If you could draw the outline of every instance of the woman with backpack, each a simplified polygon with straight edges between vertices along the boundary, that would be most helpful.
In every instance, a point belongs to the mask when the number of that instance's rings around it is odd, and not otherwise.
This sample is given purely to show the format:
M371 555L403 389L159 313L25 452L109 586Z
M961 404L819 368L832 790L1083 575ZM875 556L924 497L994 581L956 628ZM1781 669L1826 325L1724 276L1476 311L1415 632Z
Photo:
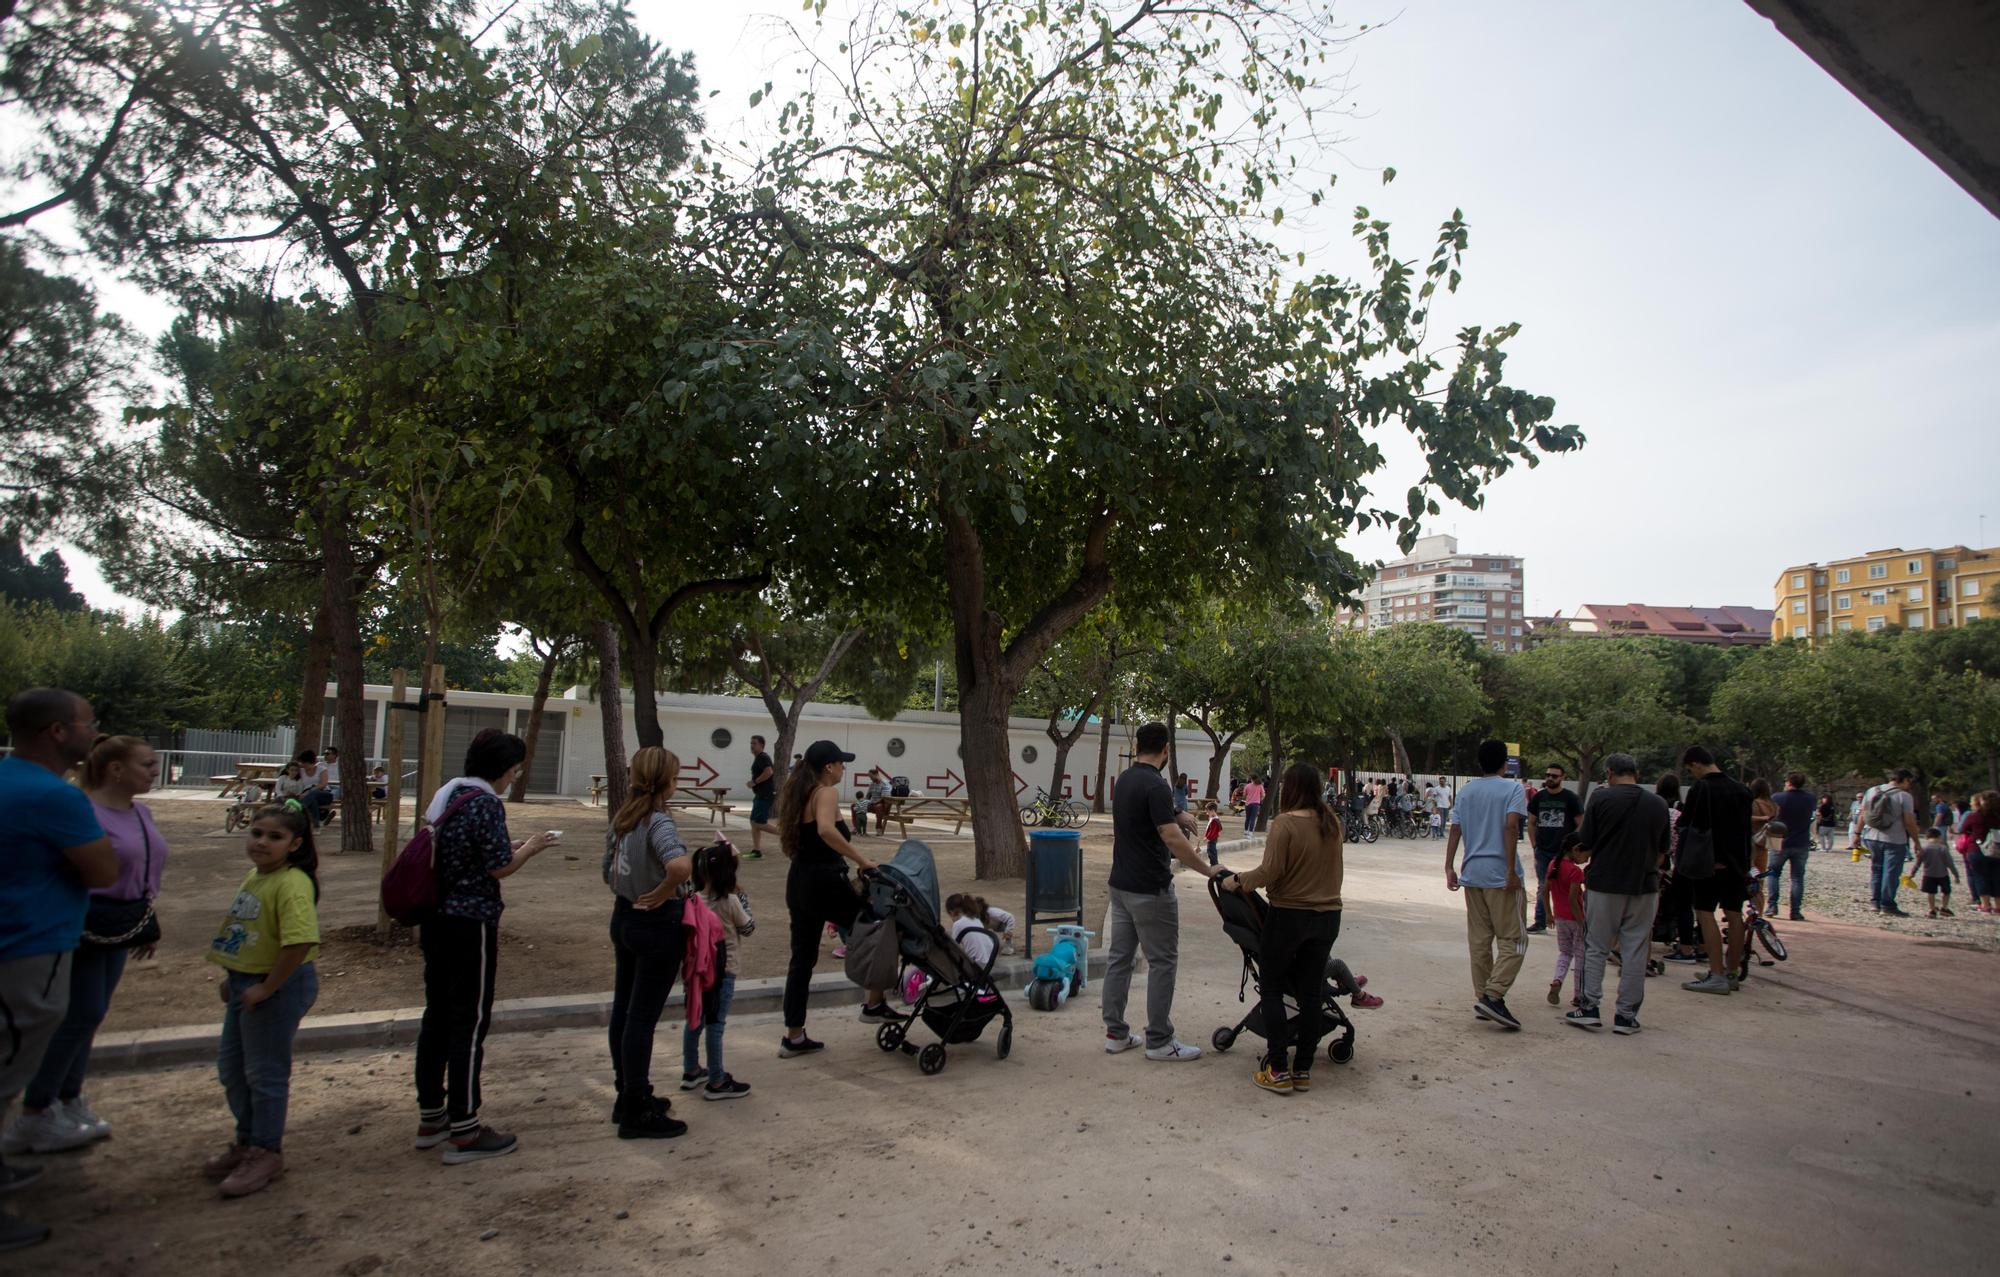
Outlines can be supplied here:
M632 755L628 796L612 819L602 868L604 879L616 895L609 930L615 953L614 996L608 1034L617 1093L612 1117L620 1139L669 1139L685 1134L687 1125L669 1116L670 1102L655 1096L649 1079L655 1031L679 971L687 940L683 933L683 902L693 863L666 806L678 786L679 758L661 747L644 747Z
M424 960L425 1007L415 1053L415 1081L420 1115L415 1147L422 1150L444 1145L443 1163L460 1164L512 1153L518 1139L480 1123L482 1048L490 1024L497 965L497 926L503 907L500 883L558 840L553 832L540 833L518 844L510 841L501 794L515 781L527 752L521 738L490 728L474 737L466 753L464 774L440 787L424 814L432 830L437 902L421 923L419 937Z

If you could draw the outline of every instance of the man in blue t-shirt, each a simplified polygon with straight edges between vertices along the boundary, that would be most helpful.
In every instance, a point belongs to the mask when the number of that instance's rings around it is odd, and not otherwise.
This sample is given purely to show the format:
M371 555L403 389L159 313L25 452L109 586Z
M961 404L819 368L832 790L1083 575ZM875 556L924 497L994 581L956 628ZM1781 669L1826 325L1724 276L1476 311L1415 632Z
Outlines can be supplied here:
M44 1050L66 1013L70 991L70 955L79 942L90 888L113 885L119 864L87 797L63 777L88 756L97 728L90 705L75 694L51 689L33 689L16 694L6 705L5 719L14 752L0 762L0 811L7 815L0 833L0 1020L9 1030L0 1036L0 1128L5 1126L8 1108L41 1063ZM0 1213L0 1251L44 1241L49 1229ZM43 1167L13 1167L0 1160L0 1193L11 1191L40 1176Z
M1806 787L1807 779L1803 773L1793 772L1786 779L1785 787L1775 801L1786 828L1780 848L1767 850L1768 903L1765 908L1766 915L1774 915L1778 912L1780 879L1789 864L1791 885L1789 918L1802 922L1802 901L1807 860L1812 846L1812 822L1815 818L1818 800Z
M1445 874L1448 888L1465 894L1476 1015L1514 1031L1522 1026L1503 1001L1523 963L1524 888L1516 847L1528 813L1525 790L1520 784L1501 775L1509 757L1505 743L1497 740L1481 741L1477 756L1482 776L1462 786L1453 806L1445 856ZM1465 857L1456 869L1453 864L1462 845Z

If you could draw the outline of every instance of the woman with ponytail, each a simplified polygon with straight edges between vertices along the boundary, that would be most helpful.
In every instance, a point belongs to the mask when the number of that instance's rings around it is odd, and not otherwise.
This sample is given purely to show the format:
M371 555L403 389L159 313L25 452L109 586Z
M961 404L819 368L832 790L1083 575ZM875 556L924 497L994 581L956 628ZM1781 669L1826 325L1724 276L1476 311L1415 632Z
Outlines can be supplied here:
M617 1095L612 1115L621 1139L673 1138L686 1133L687 1125L669 1116L670 1101L655 1096L649 1079L656 1027L678 974L686 942L682 932L683 899L693 863L667 807L679 783L678 756L660 747L643 747L630 759L628 796L612 818L602 867L603 877L616 896L609 929L615 953L614 997L608 1033Z

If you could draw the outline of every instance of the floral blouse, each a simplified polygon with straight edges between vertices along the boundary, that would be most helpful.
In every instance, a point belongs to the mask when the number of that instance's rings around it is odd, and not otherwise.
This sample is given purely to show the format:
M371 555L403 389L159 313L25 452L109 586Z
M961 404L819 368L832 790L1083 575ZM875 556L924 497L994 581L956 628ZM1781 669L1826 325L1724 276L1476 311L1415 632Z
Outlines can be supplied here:
M499 882L492 872L511 864L514 855L503 804L495 795L479 793L439 823L435 830L434 862L439 891L438 913L478 921L498 921L504 907Z

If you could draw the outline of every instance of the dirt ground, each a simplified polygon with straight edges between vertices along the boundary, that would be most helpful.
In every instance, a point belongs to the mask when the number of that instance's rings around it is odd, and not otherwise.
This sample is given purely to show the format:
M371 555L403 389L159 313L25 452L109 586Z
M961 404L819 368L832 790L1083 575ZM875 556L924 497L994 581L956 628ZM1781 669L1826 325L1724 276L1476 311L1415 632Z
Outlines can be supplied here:
M551 827L565 831L565 842L505 881L499 987L502 998L593 992L610 988L612 957L607 932L610 899L599 870L606 811L573 802L536 802L509 806L510 828L517 838ZM150 806L171 849L158 906L164 938L155 962L130 963L103 1030L112 1031L194 1024L213 1018L215 967L205 960L206 947L248 868L241 834L223 834L224 801L156 796ZM322 853L320 992L315 1015L422 1005L421 960L407 931L385 946L375 931L380 865L360 857ZM783 887L787 864L771 839L765 858L742 864L742 881L762 928L745 946L742 957L744 977L783 975L787 960ZM943 891L972 890L1020 916L1026 892L1024 879L975 880L972 839L953 836L947 827L910 831L934 848ZM1105 909L1110 840L1108 817L1097 817L1083 832L1085 918L1100 919ZM901 839L893 825L887 836L861 839L864 853L886 860ZM716 828L690 817L683 822L683 838L699 846ZM749 848L748 830L735 819L724 831L739 848ZM337 825L324 844L337 847Z
M757 1089L735 1104L676 1103L692 1131L667 1143L616 1141L606 1120L611 1091L601 1032L499 1033L488 1043L487 1117L523 1138L516 1156L457 1169L412 1150L407 1053L374 1050L300 1056L295 1072L285 1178L264 1195L223 1203L192 1169L228 1132L224 1102L207 1065L103 1077L90 1091L117 1134L87 1151L41 1159L50 1172L6 1205L58 1231L5 1269L55 1277L148 1277L152 1274L426 1274L773 1272L840 1266L895 1273L1622 1274L1990 1273L2000 1163L2000 1008L1991 953L1836 921L1787 925L1792 958L1727 999L1681 992L1675 978L1649 980L1638 1038L1576 1032L1542 999L1555 945L1536 937L1511 1000L1526 1029L1507 1035L1470 1015L1463 903L1443 889L1433 847L1385 844L1350 851L1339 950L1388 1005L1352 1014L1360 1036L1352 1065L1318 1067L1312 1095L1277 1097L1251 1087L1254 1041L1186 1065L1104 1053L1096 989L1052 1014L1013 1001L1016 1034L1010 1059L995 1059L992 1037L951 1049L946 1070L926 1079L907 1056L882 1054L848 1011L814 1013L824 1056L779 1062L775 1016L741 1018L728 1031L729 1068ZM1177 1030L1194 1043L1237 1018L1240 961L1191 875L1182 875ZM663 1024L654 1077L673 1076L678 1034ZM1130 1007L1141 1015L1147 979L1141 974Z

